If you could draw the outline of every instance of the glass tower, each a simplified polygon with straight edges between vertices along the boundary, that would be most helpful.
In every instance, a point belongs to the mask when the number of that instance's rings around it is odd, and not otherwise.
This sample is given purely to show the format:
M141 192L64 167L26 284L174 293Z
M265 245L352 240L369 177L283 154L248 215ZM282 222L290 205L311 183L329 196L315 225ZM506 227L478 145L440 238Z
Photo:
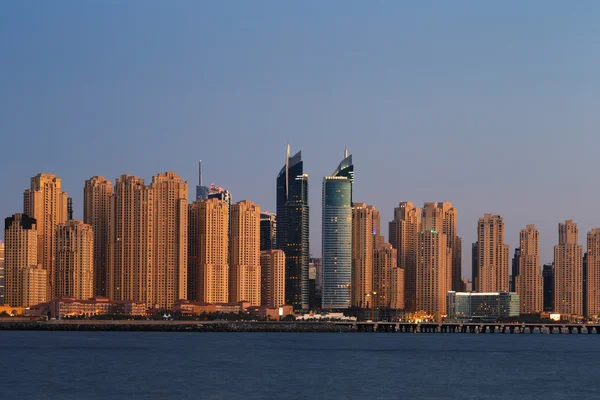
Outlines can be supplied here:
M345 157L331 176L326 176L323 181L322 202L323 209L322 220L322 247L323 281L322 306L323 310L331 310L344 309L350 307L350 300L352 272L352 188L354 177L354 172L352 162L352 155L348 156L346 149Z
M286 303L292 305L295 311L308 310L309 300L309 216L308 193L308 175L303 173L303 164L300 152L290 158L290 148L288 144L285 164L277 176L276 183L277 226L276 235L277 249L283 250L286 256L286 276L285 291Z
M276 250L276 215L268 212L261 212L260 217L260 251L269 250Z

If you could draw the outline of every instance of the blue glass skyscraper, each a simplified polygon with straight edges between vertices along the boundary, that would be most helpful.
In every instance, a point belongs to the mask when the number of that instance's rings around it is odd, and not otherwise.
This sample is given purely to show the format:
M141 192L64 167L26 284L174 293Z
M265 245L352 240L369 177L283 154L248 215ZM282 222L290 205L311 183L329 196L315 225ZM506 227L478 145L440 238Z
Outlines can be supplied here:
M322 254L323 276L322 308L326 310L344 309L350 307L350 288L352 269L352 188L354 177L354 172L351 154L349 157L346 149L345 157L331 176L326 176L323 181L322 202L323 207L322 222Z

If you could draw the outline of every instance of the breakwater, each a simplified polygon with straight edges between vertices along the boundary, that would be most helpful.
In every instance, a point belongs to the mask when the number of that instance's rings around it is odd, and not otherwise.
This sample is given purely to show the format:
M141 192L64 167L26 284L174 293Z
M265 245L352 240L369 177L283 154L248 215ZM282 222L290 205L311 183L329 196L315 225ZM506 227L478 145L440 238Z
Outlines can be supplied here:
M15 321L5 322L0 320L0 330L43 331L119 331L150 332L356 332L356 327L349 325L341 325L325 322L239 322L169 321Z

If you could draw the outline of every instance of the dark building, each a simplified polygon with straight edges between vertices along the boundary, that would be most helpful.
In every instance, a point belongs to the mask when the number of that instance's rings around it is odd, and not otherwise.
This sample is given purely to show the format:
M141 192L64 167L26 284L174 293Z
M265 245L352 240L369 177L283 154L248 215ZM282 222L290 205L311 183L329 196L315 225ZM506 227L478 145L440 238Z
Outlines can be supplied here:
M582 293L583 311L583 315L585 316L589 315L587 310L588 306L587 301L588 294L587 285L587 278L588 258L588 254L587 252L583 254L582 270L583 268L582 275L582 282L583 286Z
M207 200L208 198L209 188L202 185L202 161L199 161L199 183L196 187L196 200Z
M554 266L552 262L548 264L544 264L542 272L543 278L543 301L544 311L551 312L554 310Z
M516 292L516 279L519 274L519 270L520 262L521 251L520 248L515 248L514 256L512 260L512 273L510 283L510 292Z
M292 305L295 311L307 310L309 305L309 220L308 189L308 176L303 171L303 164L300 152L290 158L290 148L288 144L286 162L277 176L276 183L277 225L276 236L277 248L283 250L286 256L286 285L285 289L286 303Z
M74 211L73 206L73 199L70 197L68 197L67 200L67 215L68 220L72 220L74 219L73 216Z
M276 228L277 224L276 219L276 215L268 212L261 212L260 217L260 251L269 250L273 250L277 249L276 244Z
M476 242L472 244L472 256L471 254L472 262L472 291L478 291L477 285L478 269L478 243Z

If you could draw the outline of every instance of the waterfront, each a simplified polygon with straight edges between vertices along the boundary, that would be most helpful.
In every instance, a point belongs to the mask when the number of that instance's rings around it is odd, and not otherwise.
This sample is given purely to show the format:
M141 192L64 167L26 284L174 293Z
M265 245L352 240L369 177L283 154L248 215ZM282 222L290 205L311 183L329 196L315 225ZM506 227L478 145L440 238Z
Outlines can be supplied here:
M4 331L0 335L3 346L0 366L5 373L0 381L0 392L3 398L73 399L258 398L439 398L484 399L508 398L535 399L590 398L596 396L595 388L597 359L600 355L600 342L597 335L497 335L407 334L271 333L210 333L200 334L137 332L38 332Z

